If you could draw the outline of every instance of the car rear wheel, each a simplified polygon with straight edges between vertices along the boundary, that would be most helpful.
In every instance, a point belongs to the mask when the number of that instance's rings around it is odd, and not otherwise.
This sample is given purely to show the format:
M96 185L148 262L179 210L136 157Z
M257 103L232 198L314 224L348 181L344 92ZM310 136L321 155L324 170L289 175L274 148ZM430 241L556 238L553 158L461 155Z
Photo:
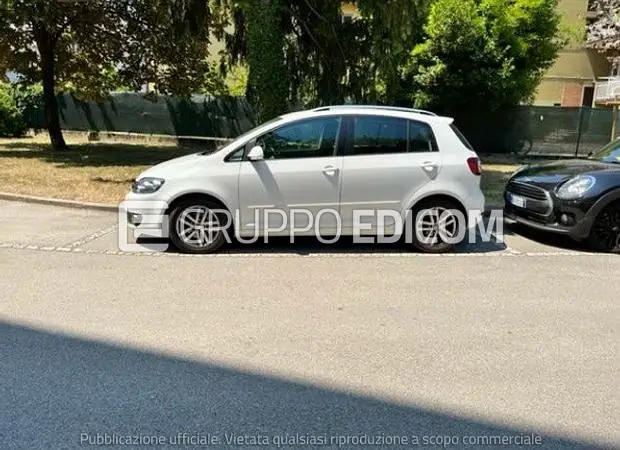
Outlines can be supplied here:
M180 202L170 213L170 238L175 247L183 253L196 254L207 254L217 252L226 242L227 230L223 229L227 224L227 216L222 211L222 207L216 203L202 200L189 200Z
M591 230L590 235L588 240L592 247L598 251L610 253L620 253L620 203L614 203L603 210L596 218Z
M442 199L425 201L413 210L413 240L412 244L418 249L426 253L431 253L435 254L451 252L458 243L457 240L462 227L461 218L455 213L460 210L454 202Z

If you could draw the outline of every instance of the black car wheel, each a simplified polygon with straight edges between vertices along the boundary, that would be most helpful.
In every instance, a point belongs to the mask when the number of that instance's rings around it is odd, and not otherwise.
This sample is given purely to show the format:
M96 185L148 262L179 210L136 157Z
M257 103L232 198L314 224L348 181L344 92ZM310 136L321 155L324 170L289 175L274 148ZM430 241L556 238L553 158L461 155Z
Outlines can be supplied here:
M620 253L620 203L614 203L603 210L597 217L592 227L589 238L590 244L598 251L613 253Z

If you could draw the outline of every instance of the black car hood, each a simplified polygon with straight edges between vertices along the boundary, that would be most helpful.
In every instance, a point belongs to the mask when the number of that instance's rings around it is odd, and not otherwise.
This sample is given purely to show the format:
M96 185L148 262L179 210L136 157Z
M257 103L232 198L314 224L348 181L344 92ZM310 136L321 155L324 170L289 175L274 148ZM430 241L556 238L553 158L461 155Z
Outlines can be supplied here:
M522 182L545 186L555 186L565 181L574 176L582 174L592 174L598 172L620 171L620 165L616 165L609 163L605 163L593 160L563 160L550 163L523 167L513 178L514 181Z

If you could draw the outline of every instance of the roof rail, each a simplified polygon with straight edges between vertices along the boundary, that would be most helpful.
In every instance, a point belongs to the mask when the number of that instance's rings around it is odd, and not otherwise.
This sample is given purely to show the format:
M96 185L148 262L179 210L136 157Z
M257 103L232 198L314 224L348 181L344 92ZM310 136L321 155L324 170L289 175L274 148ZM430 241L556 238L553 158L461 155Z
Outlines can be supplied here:
M369 109L388 110L397 111L408 112L426 115L432 116L436 116L438 115L430 111L423 110L410 108L375 105L358 105L351 104L347 105L337 105L321 107L311 110L314 112L331 111L329 110L351 108Z

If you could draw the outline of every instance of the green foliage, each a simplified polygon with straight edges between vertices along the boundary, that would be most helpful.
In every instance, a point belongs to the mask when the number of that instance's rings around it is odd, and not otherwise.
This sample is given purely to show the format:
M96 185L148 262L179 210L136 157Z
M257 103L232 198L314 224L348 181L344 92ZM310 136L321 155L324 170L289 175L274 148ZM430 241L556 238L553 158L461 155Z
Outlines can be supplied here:
M265 121L273 118L287 111L288 88L288 74L283 50L285 40L282 31L283 8L282 0L245 0L239 3L247 21L247 58L249 66L248 99L255 109L258 120Z
M376 82L379 88L376 96L378 100L390 102L396 99L405 99L408 94L408 83L403 72L412 49L424 39L423 25L427 17L431 0L357 0L358 7L366 22L368 29L372 65L371 69L374 73Z
M19 106L14 95L14 91L10 83L0 82L0 137L20 137L24 135L27 129L27 126Z
M427 37L424 43L418 45L411 54L407 70L414 89L410 96L417 106L433 108L456 117L476 111L495 111L501 108L508 108L531 100L544 73L553 64L559 50L564 44L558 36L560 18L556 12L557 0L438 0L432 5L425 29Z
M254 6L257 12L267 7L273 8L276 4L261 0L242 0L235 2L228 0L212 0L219 5L220 30L231 27L215 36L226 41L226 50L222 56L222 69L229 71L241 64L246 64L250 69L248 93L250 99L260 91L266 96L273 95L279 98L273 102L282 105L284 96L288 108L338 103L347 99L364 100L376 98L371 62L369 26L365 19L343 23L340 16L341 0L278 0L278 12L273 15L271 25L267 27L261 21L266 18L250 19ZM261 87L254 76L256 71L261 72L265 66L266 57L279 60L284 54L285 72L281 71L280 61L277 70L269 75L279 78L277 91ZM260 43L265 35L264 44L268 43L263 53L253 58L250 51L257 37Z
M247 65L236 65L229 71L226 80L226 89L229 94L233 96L239 97L243 97L246 93L248 84L249 71Z
M576 49L581 48L586 41L587 33L587 29L584 21L572 22L567 18L565 17L560 26L558 35L560 40L565 43L565 48L570 49Z
M58 108L54 94L59 90L72 92L82 99L103 101L109 91L127 87L138 90L146 83L153 85L158 92L187 96L192 93L217 89L218 81L213 82L214 71L208 61L209 29L211 17L208 0L0 0L0 71L12 70L24 76L26 82L43 81L45 114L53 148L63 149L65 145L60 128Z
M34 121L34 117L41 108L43 101L43 88L41 83L31 84L21 82L11 85L11 91L14 99L20 113L26 123L30 126Z

